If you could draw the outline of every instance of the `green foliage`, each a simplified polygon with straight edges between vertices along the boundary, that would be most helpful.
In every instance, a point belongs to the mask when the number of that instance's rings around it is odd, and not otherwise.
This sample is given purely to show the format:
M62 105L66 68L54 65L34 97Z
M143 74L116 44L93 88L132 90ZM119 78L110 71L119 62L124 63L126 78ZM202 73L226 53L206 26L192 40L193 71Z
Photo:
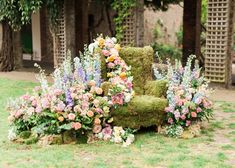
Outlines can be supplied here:
M130 9L136 6L136 0L113 0L112 4L111 5L113 9L117 11L117 16L114 20L115 23L116 37L119 42L123 37L123 33L126 27L123 25L124 21L131 13Z
M27 24L31 22L31 15L39 10L44 6L46 6L47 7L51 23L54 25L56 24L56 19L58 18L60 9L61 6L63 1L61 0L1 0L0 3L1 3L0 8L0 20L4 20L8 22L8 23L12 28L16 30L21 28L22 26Z
M154 10L160 10L164 11L168 10L169 5L172 4L178 4L184 0L144 0L146 6Z
M177 42L179 47L181 47L183 42L183 27L181 26L179 30L176 32Z
M159 44L155 42L152 46L154 50L154 51L158 53L156 56L157 58L155 59L166 61L164 60L170 59L171 62L174 62L175 59L180 60L182 55L182 53L181 49L175 47L167 44Z
M201 21L203 25L206 23L207 17L207 4L208 6L207 1L209 0L202 0L201 13Z

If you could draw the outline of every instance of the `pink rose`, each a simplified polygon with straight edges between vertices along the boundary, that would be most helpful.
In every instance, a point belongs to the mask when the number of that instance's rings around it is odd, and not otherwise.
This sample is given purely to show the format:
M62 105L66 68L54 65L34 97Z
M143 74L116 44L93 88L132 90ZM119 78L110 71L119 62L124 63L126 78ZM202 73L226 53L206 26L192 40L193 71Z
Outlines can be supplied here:
M20 97L24 100L29 100L30 98L30 96L28 95L24 95Z
M169 118L168 121L168 123L172 124L173 123L173 119L171 118Z
M123 101L124 97L123 94L117 94L116 96L112 96L112 103L115 104L123 105Z
M69 113L68 116L69 121L70 120L74 120L76 116L74 113Z
M42 108L45 109L50 107L50 103L47 98L42 98L41 100Z
M60 89L55 89L54 92L55 96L58 96L62 94L64 92Z
M197 113L195 112L191 112L191 116L194 118L198 117L197 116Z
M63 102L59 102L57 105L56 110L57 112L61 112L64 111L65 107L66 107L64 103Z
M183 120L187 119L186 118L185 114L184 116L183 114L180 118Z
M186 126L190 126L191 122L192 121L187 120L186 122Z
M106 56L109 56L110 54L111 53L107 50L102 50L102 54Z
M103 111L101 108L97 108L95 109L97 113L101 114Z
M35 110L36 113L41 113L42 112L42 108L39 106L37 106Z
M109 62L107 66L109 67L107 68L112 68L116 65L114 63L110 62Z
M74 128L76 130L80 129L82 125L80 124L82 123L77 122L73 122L72 124L72 128Z
M37 101L35 100L32 101L32 106L35 107L37 106Z
M199 106L196 110L197 113L201 112L202 110Z
M93 130L92 128L93 133L97 134L97 133L101 132L102 128L102 126L100 125L94 125Z

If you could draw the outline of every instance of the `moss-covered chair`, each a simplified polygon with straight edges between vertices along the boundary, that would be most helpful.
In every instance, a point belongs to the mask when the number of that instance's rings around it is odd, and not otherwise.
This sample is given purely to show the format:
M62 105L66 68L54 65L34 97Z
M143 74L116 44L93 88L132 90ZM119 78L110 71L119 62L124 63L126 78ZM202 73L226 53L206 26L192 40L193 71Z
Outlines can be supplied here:
M164 110L167 105L167 101L165 98L166 91L166 87L167 81L154 81L152 78L152 65L154 57L154 50L148 46L143 48L129 47L124 48L120 50L120 55L128 65L132 67L131 71L134 78L133 82L134 86L134 90L136 94L128 105L119 107L113 111L112 110L112 114L114 121L114 125L132 128L137 129L141 127L147 127L151 126L156 125L160 126L162 124L164 117Z

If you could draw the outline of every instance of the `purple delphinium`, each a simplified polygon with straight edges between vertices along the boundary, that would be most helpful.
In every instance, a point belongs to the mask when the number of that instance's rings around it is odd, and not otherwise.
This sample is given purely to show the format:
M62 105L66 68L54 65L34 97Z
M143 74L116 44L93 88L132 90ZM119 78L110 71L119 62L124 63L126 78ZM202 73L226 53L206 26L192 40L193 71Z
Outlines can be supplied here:
M66 90L66 96L65 94L66 98L66 102L67 106L68 106L72 107L74 104L73 100L71 96L71 93L69 89Z

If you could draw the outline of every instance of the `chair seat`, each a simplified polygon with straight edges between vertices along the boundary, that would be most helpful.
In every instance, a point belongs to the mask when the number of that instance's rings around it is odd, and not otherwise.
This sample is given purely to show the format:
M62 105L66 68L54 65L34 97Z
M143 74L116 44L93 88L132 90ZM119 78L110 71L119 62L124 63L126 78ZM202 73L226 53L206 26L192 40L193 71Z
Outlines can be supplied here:
M137 129L141 127L148 127L154 125L160 125L163 121L165 113L164 110L167 105L167 100L163 98L159 98L154 96L144 95L137 95L126 106L119 107L112 112L112 114L114 121L114 125Z

